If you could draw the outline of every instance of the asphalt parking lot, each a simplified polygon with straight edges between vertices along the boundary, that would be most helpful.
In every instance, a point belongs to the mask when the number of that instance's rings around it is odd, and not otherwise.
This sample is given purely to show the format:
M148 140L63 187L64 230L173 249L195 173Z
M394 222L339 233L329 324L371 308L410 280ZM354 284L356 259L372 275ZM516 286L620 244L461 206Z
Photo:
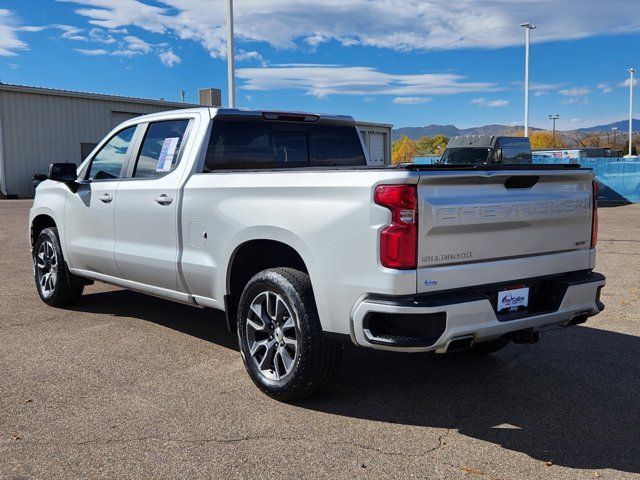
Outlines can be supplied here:
M0 478L309 478L324 477L512 479L531 478L636 478L640 473L640 206L601 208L597 269L609 278L602 296L607 310L584 325L544 332L538 345L510 346L490 358L472 359L385 353L349 348L345 353L342 370L331 392L295 405L280 404L259 393L246 375L232 335L226 332L222 313L179 305L101 284L86 288L82 301L72 310L52 309L40 302L33 285L26 224L30 201L0 201Z

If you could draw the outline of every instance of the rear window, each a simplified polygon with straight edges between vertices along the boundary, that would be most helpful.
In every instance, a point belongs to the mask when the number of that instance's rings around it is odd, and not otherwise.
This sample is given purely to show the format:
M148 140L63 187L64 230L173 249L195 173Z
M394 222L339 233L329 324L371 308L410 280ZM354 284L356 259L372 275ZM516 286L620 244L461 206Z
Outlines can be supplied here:
M465 165L469 164L474 165L487 163L491 152L491 148L447 148L442 157L440 163L459 165Z
M238 169L260 169L293 168L320 166L366 166L366 161L356 128L352 126L320 124L316 123L234 119L220 119L213 122L204 168L205 173L217 170Z

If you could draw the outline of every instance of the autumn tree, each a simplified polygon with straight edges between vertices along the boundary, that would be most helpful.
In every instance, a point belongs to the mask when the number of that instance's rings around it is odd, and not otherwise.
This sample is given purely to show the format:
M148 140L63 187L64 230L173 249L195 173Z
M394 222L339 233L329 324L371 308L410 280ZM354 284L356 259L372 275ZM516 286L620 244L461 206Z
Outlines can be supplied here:
M580 145L583 147L600 147L602 142L602 140L599 135L594 134L590 134L579 140Z
M546 131L534 131L529 136L532 150L541 150L553 148L565 148L565 144L562 138L557 132L555 138L555 143L554 140L553 133Z
M412 162L414 157L418 154L418 144L405 135L402 135L392 146L392 164L407 163Z

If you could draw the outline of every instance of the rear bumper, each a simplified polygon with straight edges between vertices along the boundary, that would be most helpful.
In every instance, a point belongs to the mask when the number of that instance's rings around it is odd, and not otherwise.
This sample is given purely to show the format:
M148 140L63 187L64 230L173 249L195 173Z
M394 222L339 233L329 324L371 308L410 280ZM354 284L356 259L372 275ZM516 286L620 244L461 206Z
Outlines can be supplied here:
M600 291L606 281L603 275L593 272L583 272L551 277L540 280L553 285L557 301L550 303L550 308L531 313L524 312L516 315L496 314L490 291L500 285L490 285L435 295L407 297L368 297L360 301L353 310L352 321L352 338L356 344L376 349L411 352L437 351L445 352L452 341L464 338L472 338L474 343L495 339L511 332L527 329L537 330L548 326L578 324L603 310L604 306L599 299ZM391 328L383 328L386 321Z

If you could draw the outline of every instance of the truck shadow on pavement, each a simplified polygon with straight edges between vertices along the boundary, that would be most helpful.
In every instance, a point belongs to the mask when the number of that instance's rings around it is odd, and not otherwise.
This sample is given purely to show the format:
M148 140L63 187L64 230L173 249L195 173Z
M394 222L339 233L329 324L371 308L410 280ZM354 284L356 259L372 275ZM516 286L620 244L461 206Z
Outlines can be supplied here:
M611 469L640 474L640 337L582 326L543 331L539 345L512 345L492 356L471 358L420 354L401 354L346 347L340 371L331 388L324 394L298 403L298 407L342 416L395 424L451 429L469 437L493 443L542 461L577 469ZM223 313L206 309L201 310L124 290L86 294L76 310L140 319L152 322L237 351L236 337L227 331Z
M304 407L333 414L391 423L452 429L464 435L493 443L542 461L577 469L611 469L640 474L640 337L580 326L543 332L539 345L512 345L492 356L471 358L367 351L350 348L345 352L342 369L333 390L322 396L305 402Z
M75 306L73 310L91 313L107 314L122 317L136 318L151 322L204 340L213 342L221 346L238 351L236 336L228 332L223 312L210 309L202 309L169 301L127 290L114 290L106 292L84 294L79 304Z

